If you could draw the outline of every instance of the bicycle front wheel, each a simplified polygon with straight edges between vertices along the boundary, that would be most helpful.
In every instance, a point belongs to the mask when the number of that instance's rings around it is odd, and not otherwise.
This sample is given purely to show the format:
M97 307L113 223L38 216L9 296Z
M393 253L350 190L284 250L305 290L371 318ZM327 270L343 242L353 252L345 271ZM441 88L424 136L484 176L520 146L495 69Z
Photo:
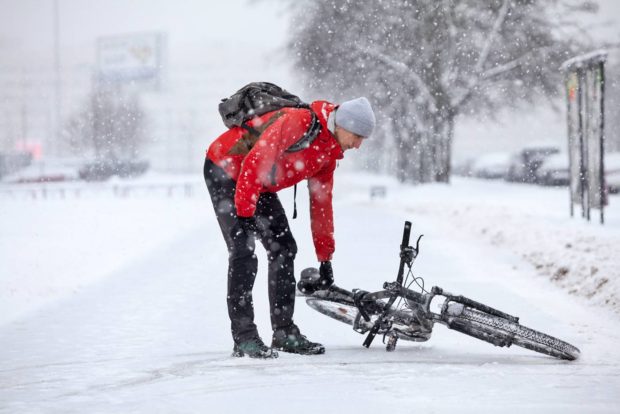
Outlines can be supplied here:
M486 341L501 346L509 346L513 344L537 352L565 360L576 360L581 353L578 348L566 342L554 337L500 317L495 316L470 308L464 308L461 314L452 318L449 324L451 328ZM499 342L495 341L499 338Z

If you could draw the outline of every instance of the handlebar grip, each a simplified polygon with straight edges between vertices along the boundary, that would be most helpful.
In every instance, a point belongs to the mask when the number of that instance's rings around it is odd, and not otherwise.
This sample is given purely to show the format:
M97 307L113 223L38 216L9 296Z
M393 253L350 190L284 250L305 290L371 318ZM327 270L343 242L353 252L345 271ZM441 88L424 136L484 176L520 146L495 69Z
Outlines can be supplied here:
M406 247L409 245L412 223L408 221L405 221L402 243L401 242L401 247Z

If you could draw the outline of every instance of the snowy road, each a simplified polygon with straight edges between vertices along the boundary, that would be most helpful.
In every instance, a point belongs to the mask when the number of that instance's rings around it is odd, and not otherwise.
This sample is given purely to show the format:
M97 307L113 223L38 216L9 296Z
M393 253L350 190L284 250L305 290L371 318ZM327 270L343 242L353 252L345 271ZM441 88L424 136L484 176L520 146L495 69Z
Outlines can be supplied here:
M415 274L454 293L461 293L521 317L521 323L567 340L582 349L582 359L566 363L519 348L499 349L438 326L429 342L420 345L400 342L396 352L386 353L378 338L370 349L361 348L362 337L345 326L313 312L301 299L297 301L296 322L311 339L325 343L327 350L324 356L306 357L284 354L272 362L230 358L231 345L225 306L226 252L206 199L194 200L195 226L120 267L102 279L32 313L0 326L0 413L256 412L274 413L323 411L372 413L381 410L437 412L618 412L620 401L620 357L617 352L620 323L609 309L593 306L539 276L533 265L501 244L493 245L433 213L425 214L426 203L433 203L432 192L414 194L403 202L370 202L365 188L359 189L353 181L343 186L335 204L338 251L334 263L337 283L344 287L379 288L383 281L395 278L403 220L413 220L415 232L425 233ZM297 269L314 264L306 214L291 224L302 249L297 261ZM255 298L259 328L265 339L269 337L264 265L258 275ZM478 191L462 182L453 195ZM283 203L288 209L289 199L285 195ZM619 219L610 216L611 227ZM298 197L303 212L303 195Z

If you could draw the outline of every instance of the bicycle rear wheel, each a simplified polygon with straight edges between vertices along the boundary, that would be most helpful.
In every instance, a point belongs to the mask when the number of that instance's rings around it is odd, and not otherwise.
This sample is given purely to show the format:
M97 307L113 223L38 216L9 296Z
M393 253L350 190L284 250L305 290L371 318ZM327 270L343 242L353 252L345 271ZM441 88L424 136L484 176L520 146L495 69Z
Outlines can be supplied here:
M344 303L325 299L309 298L305 301L311 308L331 318L352 326L358 315L359 311L355 305L351 303Z
M566 342L554 337L500 317L495 316L470 308L464 308L461 314L450 318L449 326L453 329L495 344L499 346L509 346L513 344L537 352L565 360L576 360L580 354L579 349Z
M367 321L360 317L358 308L352 302L346 298L307 298L306 303L313 309L331 318L352 326L360 333L370 330L380 315L381 312L369 313L370 321ZM396 311L390 314L390 318L392 322L392 326L399 329L404 334L411 330L410 323L410 316L404 311ZM409 340L419 341L429 339L426 336L418 338L415 334L410 333L403 338ZM386 305L378 299L375 303L375 309L380 310ZM414 331L418 334L420 332Z

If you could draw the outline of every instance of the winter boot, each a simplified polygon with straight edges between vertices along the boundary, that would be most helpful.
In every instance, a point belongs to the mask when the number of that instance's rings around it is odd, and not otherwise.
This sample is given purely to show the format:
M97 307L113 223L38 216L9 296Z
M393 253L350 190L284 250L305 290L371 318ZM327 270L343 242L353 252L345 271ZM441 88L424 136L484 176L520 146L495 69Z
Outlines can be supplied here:
M251 358L266 359L273 359L278 357L278 353L270 347L267 347L259 337L258 337L247 340L239 342L234 344L232 356L235 357L242 357L246 355Z
M291 325L290 327L276 330L274 332L272 342L272 348L276 349L283 352L305 355L314 355L323 354L325 351L324 345L309 341L305 336L300 333L299 328L295 325Z

